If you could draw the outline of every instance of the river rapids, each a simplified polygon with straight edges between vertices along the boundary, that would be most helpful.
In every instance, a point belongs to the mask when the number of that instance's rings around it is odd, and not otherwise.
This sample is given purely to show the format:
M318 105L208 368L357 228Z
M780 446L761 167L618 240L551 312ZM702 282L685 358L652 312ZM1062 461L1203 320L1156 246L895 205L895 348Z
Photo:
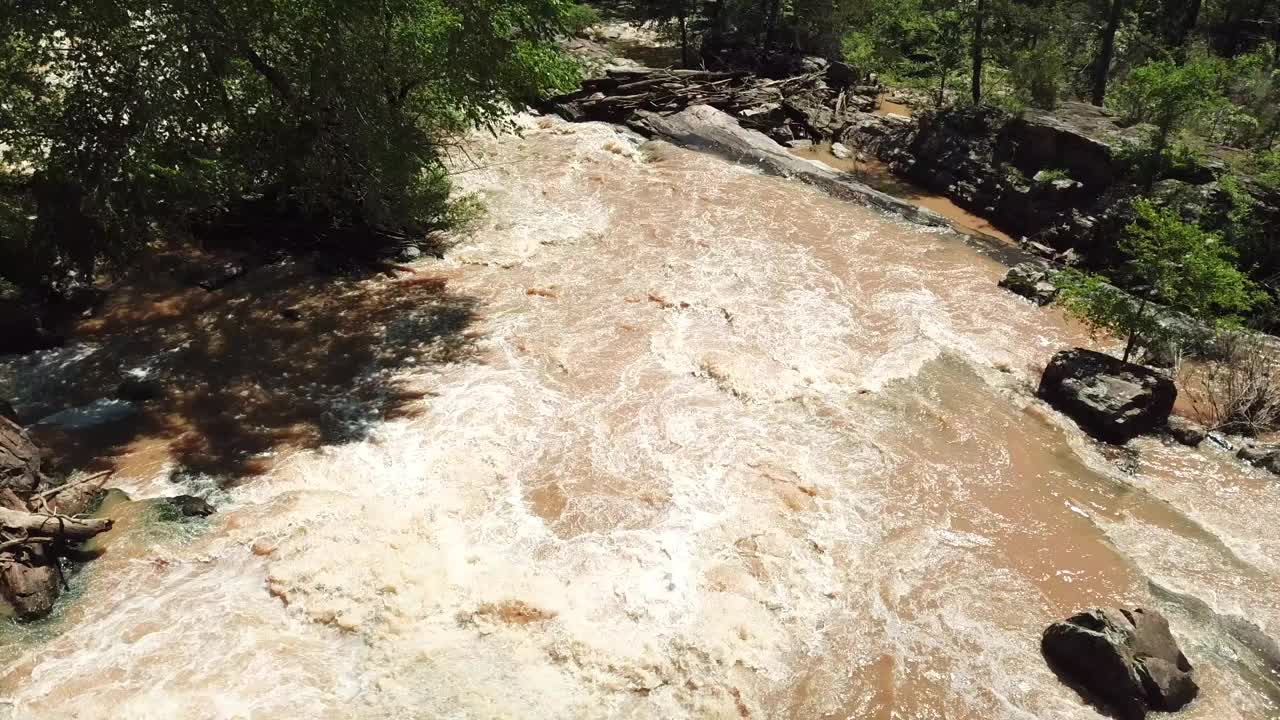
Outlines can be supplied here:
M1143 437L1122 453L1102 448L1032 396L1038 374L1053 351L1092 341L1080 328L995 286L1005 266L954 232L919 226L708 155L642 141L614 127L521 116L523 136L475 136L455 178L488 212L443 258L416 261L412 274L369 280L391 293L432 283L475 307L461 340L471 349L375 369L414 400L347 439L275 451L269 469L215 491L221 512L185 531L158 531L118 498L106 553L77 573L56 617L35 625L0 628L0 719L475 718L1077 719L1098 715L1044 665L1037 643L1045 625L1089 605L1140 605L1162 609L1199 673L1201 697L1180 715L1190 720L1280 717L1280 654L1267 637L1280 637L1280 483L1208 444L1197 451ZM134 498L174 494L169 461L123 466L112 482ZM407 312L376 327L398 343L441 342L429 314ZM54 373L94 348L50 353L34 371Z

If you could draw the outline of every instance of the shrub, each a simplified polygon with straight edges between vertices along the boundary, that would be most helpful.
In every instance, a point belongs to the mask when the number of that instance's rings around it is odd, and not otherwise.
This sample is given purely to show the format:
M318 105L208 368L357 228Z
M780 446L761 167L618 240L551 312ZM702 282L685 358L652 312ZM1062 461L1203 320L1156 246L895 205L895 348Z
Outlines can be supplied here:
M1253 333L1238 332L1221 335L1217 344L1222 354L1194 363L1184 363L1179 369L1179 380L1196 414L1211 428L1251 436L1280 429L1280 383L1277 378L1275 353L1266 339Z
M565 28L567 33L575 36L584 34L587 30L599 24L602 19L599 12L591 6L577 3L573 3L568 7L564 17Z

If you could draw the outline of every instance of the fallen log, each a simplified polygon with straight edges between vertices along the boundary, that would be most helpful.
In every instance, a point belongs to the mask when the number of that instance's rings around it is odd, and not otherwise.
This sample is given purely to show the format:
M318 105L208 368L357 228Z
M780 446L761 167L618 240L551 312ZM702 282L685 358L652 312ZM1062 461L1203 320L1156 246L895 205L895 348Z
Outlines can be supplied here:
M17 534L19 539L24 536L31 537L51 538L58 541L71 543L82 542L111 529L112 521L108 518L98 518L80 519L64 515L30 512L0 507L0 530L11 535Z
M860 114L874 109L875 97L851 94L845 85L835 90L824 81L824 69L808 70L784 77L767 78L743 72L720 72L700 70L668 70L635 68L607 70L607 77L585 81L579 91L553 98L546 103L548 109L571 121L591 120L622 123L635 127L644 127L639 120L645 113L674 114L694 105L708 105L736 116L781 142L796 139L822 140L835 139ZM777 111L763 112L766 105Z
M44 616L50 612L61 591L60 572L57 558L42 543L30 543L26 537L19 540L8 540L3 543L6 547L0 554L0 596L12 606L17 617L22 620L33 620ZM0 489L0 507L16 512L24 512L26 505L11 489Z

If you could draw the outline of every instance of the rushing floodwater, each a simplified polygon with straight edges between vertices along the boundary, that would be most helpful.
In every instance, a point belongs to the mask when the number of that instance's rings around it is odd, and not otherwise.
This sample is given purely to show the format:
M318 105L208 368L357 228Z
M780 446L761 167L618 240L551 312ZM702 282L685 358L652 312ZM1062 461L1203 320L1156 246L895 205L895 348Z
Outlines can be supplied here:
M1181 715L1199 720L1276 717L1280 687L1263 635L1280 636L1275 580L1280 576L1280 484L1209 447L1196 451L1141 438L1130 452L1104 451L1029 394L1041 366L1055 349L1088 341L1060 317L995 287L1003 268L950 233L914 226L712 157L633 140L606 126L526 119L526 138L477 138L469 155L483 167L457 176L490 210L480 227L444 259L419 262L415 275L369 281L393 294L431 282L475 303L471 354L396 366L394 381L415 400L353 441L276 452L265 472L216 493L223 510L204 525L178 532L147 522L137 503L118 503L107 553L79 574L59 616L35 627L1 629L0 717L16 718L913 718L1092 718L1095 712L1053 677L1037 651L1044 625L1085 605L1140 604L1164 609L1200 674L1201 698ZM117 484L136 497L175 493L162 452L121 464ZM415 323L371 325L413 339Z

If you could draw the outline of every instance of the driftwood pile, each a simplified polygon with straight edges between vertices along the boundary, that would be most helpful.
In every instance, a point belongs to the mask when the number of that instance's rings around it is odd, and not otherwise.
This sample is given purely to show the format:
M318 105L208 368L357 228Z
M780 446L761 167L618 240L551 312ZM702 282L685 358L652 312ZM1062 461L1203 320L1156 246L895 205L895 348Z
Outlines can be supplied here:
M12 606L17 617L24 620L38 619L48 614L65 586L61 563L64 557L82 557L77 545L112 528L112 520L81 517L100 501L108 473L101 473L58 485L42 472L42 452L29 435L8 413L0 413L0 596Z
M742 126L762 131L779 141L804 140L822 141L834 137L860 113L874 110L880 86L872 84L850 85L848 72L833 73L830 66L821 66L799 75L772 79L746 72L639 68L610 68L604 77L587 80L577 92L553 98L549 103L551 110L571 121L600 121L642 126L638 119L642 112L666 115L680 111L692 105L710 105L738 118Z

